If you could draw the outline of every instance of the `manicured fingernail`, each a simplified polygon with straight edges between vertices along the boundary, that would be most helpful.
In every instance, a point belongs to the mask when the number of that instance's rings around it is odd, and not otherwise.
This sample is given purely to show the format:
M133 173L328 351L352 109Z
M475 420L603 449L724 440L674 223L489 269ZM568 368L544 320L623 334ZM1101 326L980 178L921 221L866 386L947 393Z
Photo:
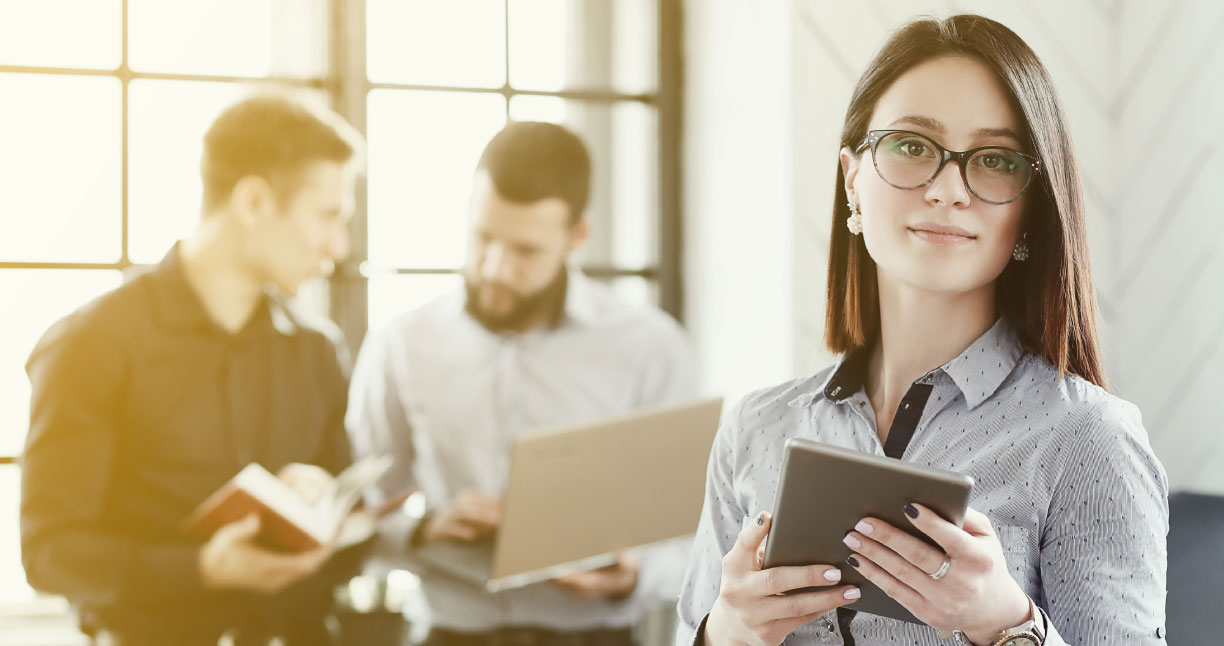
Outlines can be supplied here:
M861 533L867 535L871 535L875 529L871 525L864 520L860 520L855 526L855 529Z
M842 575L840 570L836 569L830 569L825 571L823 575L824 579L831 582L835 582L840 580Z
M846 559L846 563L853 567L858 568L860 565L859 561L853 556L851 556Z
M765 512L761 512L758 516L756 520L757 525L759 526L763 526L765 519Z
M844 598L849 600L858 599L861 597L861 592L859 588L850 588L845 591L843 595Z
M903 506L903 510L906 515L915 520L919 515L918 509L911 504L908 503Z
M852 549L857 550L862 546L861 541L851 534L847 534L843 539L843 543L850 547Z

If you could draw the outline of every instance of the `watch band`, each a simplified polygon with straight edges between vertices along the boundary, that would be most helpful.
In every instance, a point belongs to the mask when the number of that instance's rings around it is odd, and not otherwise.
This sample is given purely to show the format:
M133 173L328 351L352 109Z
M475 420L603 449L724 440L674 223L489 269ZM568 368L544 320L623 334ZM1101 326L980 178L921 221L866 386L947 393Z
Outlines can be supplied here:
M1036 646L1042 646L1045 641L1044 619L1040 610L1034 600L1030 596L1030 618L1018 626L1002 631L998 639L991 646L1028 646L1032 644Z
M987 645L979 645L969 640L963 631L958 629L951 632L957 646L1012 646L1019 643L1023 640L1042 646L1045 642L1048 625L1045 613L1030 597L1030 618L1018 626L1000 631L999 637Z

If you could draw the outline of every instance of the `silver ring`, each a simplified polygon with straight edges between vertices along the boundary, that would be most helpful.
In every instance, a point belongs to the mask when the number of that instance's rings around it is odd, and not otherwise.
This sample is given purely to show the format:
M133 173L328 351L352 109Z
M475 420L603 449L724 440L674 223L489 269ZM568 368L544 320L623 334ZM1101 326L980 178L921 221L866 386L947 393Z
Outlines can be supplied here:
M950 569L951 563L951 558L945 558L945 559L939 568L935 573L929 575L931 579L938 581L944 577Z

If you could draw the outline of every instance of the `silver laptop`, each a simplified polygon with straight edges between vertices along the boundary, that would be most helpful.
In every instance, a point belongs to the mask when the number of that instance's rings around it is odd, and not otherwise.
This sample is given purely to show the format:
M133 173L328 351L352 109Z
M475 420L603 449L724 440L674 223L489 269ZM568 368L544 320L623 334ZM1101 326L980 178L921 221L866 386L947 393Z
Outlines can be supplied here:
M673 406L645 409L626 416L593 424L540 431L518 437L512 447L509 479L503 502L502 525L492 539L468 544L453 542L439 543L414 551L417 561L493 593L615 563L617 552L692 534L696 528L704 496L706 465L721 414L721 397Z

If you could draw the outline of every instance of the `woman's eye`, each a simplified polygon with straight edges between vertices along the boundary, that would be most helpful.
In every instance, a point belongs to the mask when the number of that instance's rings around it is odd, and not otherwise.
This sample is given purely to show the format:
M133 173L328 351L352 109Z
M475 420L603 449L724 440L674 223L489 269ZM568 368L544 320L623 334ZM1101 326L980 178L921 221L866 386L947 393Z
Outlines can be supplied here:
M988 170L1004 172L1009 172L1014 169L1015 165L1002 154L994 153L987 153L980 156L977 161L977 164Z
M923 156L927 153L928 147L924 144L920 142L904 142L902 145L902 151L908 155L917 157L919 156Z

